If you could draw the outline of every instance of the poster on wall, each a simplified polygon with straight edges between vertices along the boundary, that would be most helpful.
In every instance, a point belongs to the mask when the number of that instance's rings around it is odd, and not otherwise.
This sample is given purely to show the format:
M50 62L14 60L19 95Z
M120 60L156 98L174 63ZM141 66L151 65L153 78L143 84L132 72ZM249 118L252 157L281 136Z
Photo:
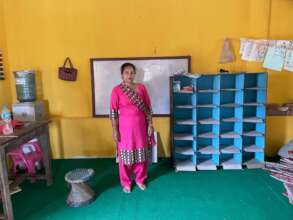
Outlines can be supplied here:
M150 57L128 58L90 58L92 87L92 101L93 117L109 116L110 97L112 89L121 82L121 77L120 68L122 64L128 62L133 63L136 67L136 77L135 82L143 83L146 87L149 93L151 99L154 116L170 116L170 94L169 77L179 71L190 72L190 64L191 56L177 56L175 57Z

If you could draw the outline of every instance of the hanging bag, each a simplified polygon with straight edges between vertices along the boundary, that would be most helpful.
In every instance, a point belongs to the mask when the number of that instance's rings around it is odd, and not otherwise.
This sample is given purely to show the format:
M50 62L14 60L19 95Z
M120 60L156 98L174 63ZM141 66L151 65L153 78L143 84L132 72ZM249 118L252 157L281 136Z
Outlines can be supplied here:
M69 57L68 56L65 60L65 61L62 67L59 67L59 78L66 81L76 81L77 75L77 69L73 67L73 65ZM66 67L66 64L69 63L69 67Z

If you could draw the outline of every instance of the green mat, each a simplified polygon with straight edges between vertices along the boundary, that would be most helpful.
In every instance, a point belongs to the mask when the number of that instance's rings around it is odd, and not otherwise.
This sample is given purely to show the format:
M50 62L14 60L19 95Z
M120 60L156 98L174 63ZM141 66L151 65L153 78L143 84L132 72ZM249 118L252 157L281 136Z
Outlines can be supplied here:
M245 220L256 219L293 219L293 206L288 203L287 199L281 194L284 190L281 183L273 179L264 170L227 170L188 172L174 172L170 165L170 161L165 159L150 167L149 174L148 189L141 192L135 185L131 194L122 193L118 180L117 165L113 159L78 159L74 160L53 160L54 185L47 187L44 181L38 181L33 184L26 182L22 184L22 192L12 195L15 219L33 219L37 220L46 219L60 220L68 219L72 220L77 219L85 220L90 219L122 219L129 220L152 219L205 219ZM65 173L71 169L82 168L94 168L96 172L90 184L97 193L97 200L88 206L80 208L68 208L65 202L69 189L65 183L64 178Z

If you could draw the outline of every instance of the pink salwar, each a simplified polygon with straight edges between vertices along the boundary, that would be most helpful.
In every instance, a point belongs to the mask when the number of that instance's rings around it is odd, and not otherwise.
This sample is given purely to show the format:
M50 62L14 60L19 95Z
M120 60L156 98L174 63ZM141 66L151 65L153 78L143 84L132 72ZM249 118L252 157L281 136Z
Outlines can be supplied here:
M120 140L118 143L119 169L120 182L123 187L131 187L131 177L134 172L135 175L135 181L139 184L143 184L147 177L147 157L144 155L148 148L147 129L147 123L146 114L140 110L137 106L131 103L128 96L124 93L119 85L113 88L111 96L110 107L111 114L116 111L118 112L118 128L120 136ZM147 107L151 108L150 99L146 89L143 84L138 83L136 87L136 92L140 97L144 103Z
M131 165L126 165L120 162L119 163L119 174L120 182L123 187L130 187L132 182L132 181L131 177L133 172L135 175L135 182L138 184L144 184L144 183L147 178L147 162L145 161L146 162L136 163L135 163Z

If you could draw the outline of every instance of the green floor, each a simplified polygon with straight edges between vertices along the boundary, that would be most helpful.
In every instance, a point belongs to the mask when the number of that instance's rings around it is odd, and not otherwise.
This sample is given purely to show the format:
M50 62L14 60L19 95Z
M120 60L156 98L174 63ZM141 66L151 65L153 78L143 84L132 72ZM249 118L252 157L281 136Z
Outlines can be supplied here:
M262 170L213 171L183 172L176 173L171 169L169 160L163 160L149 169L149 188L143 193L136 186L131 194L122 193L118 180L117 167L113 159L85 159L81 160L59 160L53 161L54 185L48 188L43 181L32 184L25 182L22 186L23 191L14 195L13 200L15 219L33 219L37 220L44 219L68 219L72 220L77 219L123 219L128 220L151 219L205 219L247 220L254 219L293 219L293 206L288 203L286 198L281 194L284 190L281 184L270 177L267 173ZM96 174L90 183L98 194L97 200L88 206L81 208L70 208L66 206L65 200L69 190L64 181L64 173L76 167L90 167L95 169Z

